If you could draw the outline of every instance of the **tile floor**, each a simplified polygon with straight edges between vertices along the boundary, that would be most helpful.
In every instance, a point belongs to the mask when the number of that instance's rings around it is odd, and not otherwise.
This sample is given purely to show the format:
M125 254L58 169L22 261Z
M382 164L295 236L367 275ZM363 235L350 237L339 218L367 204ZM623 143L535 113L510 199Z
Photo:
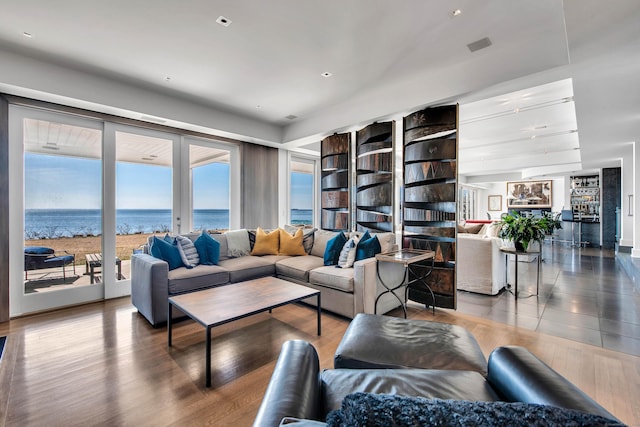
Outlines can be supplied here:
M535 272L536 262L519 262L519 297L517 302L511 292L503 291L494 297L461 291L458 292L458 311L504 323L617 351L640 356L640 285L636 285L622 267L620 260L616 258L614 251L589 248L573 248L565 246L546 244L543 249L543 260L539 296L526 296L536 291ZM513 259L509 266L509 283L513 283Z

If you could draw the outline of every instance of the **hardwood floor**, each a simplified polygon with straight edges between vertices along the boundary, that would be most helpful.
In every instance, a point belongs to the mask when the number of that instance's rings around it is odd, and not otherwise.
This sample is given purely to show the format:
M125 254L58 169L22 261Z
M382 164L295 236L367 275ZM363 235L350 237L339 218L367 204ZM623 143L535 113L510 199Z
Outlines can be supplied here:
M316 335L316 314L314 309L301 305L289 305L213 329L212 370L212 388L204 388L204 328L190 320L175 324L172 349L167 348L166 328L154 329L139 315L127 297L18 319L0 325L0 336L9 335L0 366L0 426L159 425L194 426L251 425L270 377L282 344L291 338L310 341L318 350L322 367L331 368L334 351L348 324L348 320L324 313L321 338ZM496 346L514 344L525 346L629 425L640 425L640 357L438 308L435 317L422 306L409 304L409 318L435 320L464 326L474 334L486 355ZM401 310L389 314L401 316Z

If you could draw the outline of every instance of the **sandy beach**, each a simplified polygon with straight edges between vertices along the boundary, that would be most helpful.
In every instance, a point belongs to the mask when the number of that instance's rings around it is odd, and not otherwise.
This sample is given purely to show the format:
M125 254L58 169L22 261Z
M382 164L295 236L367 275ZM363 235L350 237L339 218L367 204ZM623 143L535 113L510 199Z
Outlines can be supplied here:
M57 252L67 251L69 253L75 255L76 265L85 265L85 254L92 253L101 253L101 248L102 240L101 236L88 236L86 237L64 237L53 239L25 240L25 246L42 246L52 248ZM134 249L138 249L145 244L148 238L151 234L131 234L127 235L116 235L116 256L124 261L130 259Z

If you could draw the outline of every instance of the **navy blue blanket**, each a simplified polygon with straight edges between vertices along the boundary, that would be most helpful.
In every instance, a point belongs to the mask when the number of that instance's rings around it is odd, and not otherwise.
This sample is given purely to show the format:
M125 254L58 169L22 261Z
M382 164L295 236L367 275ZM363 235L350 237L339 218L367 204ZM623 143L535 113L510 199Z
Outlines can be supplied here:
M569 426L623 426L619 422L579 411L549 406L516 402L479 402L452 400L431 399L393 395L361 393L355 393L347 396L343 401L341 409L333 411L327 416L327 425L331 427L367 427L416 426L512 426L516 427Z

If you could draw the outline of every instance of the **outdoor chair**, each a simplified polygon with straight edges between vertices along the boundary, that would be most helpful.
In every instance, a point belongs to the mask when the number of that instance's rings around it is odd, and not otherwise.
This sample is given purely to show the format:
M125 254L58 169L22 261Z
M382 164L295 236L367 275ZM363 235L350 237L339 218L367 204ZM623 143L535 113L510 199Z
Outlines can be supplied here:
M34 246L24 247L24 252L25 260L24 264L25 274L25 280L28 280L28 271L29 271L62 267L63 279L66 279L66 267L70 265L73 266L73 273L75 276L75 255L71 254L66 251L56 254L53 248Z

